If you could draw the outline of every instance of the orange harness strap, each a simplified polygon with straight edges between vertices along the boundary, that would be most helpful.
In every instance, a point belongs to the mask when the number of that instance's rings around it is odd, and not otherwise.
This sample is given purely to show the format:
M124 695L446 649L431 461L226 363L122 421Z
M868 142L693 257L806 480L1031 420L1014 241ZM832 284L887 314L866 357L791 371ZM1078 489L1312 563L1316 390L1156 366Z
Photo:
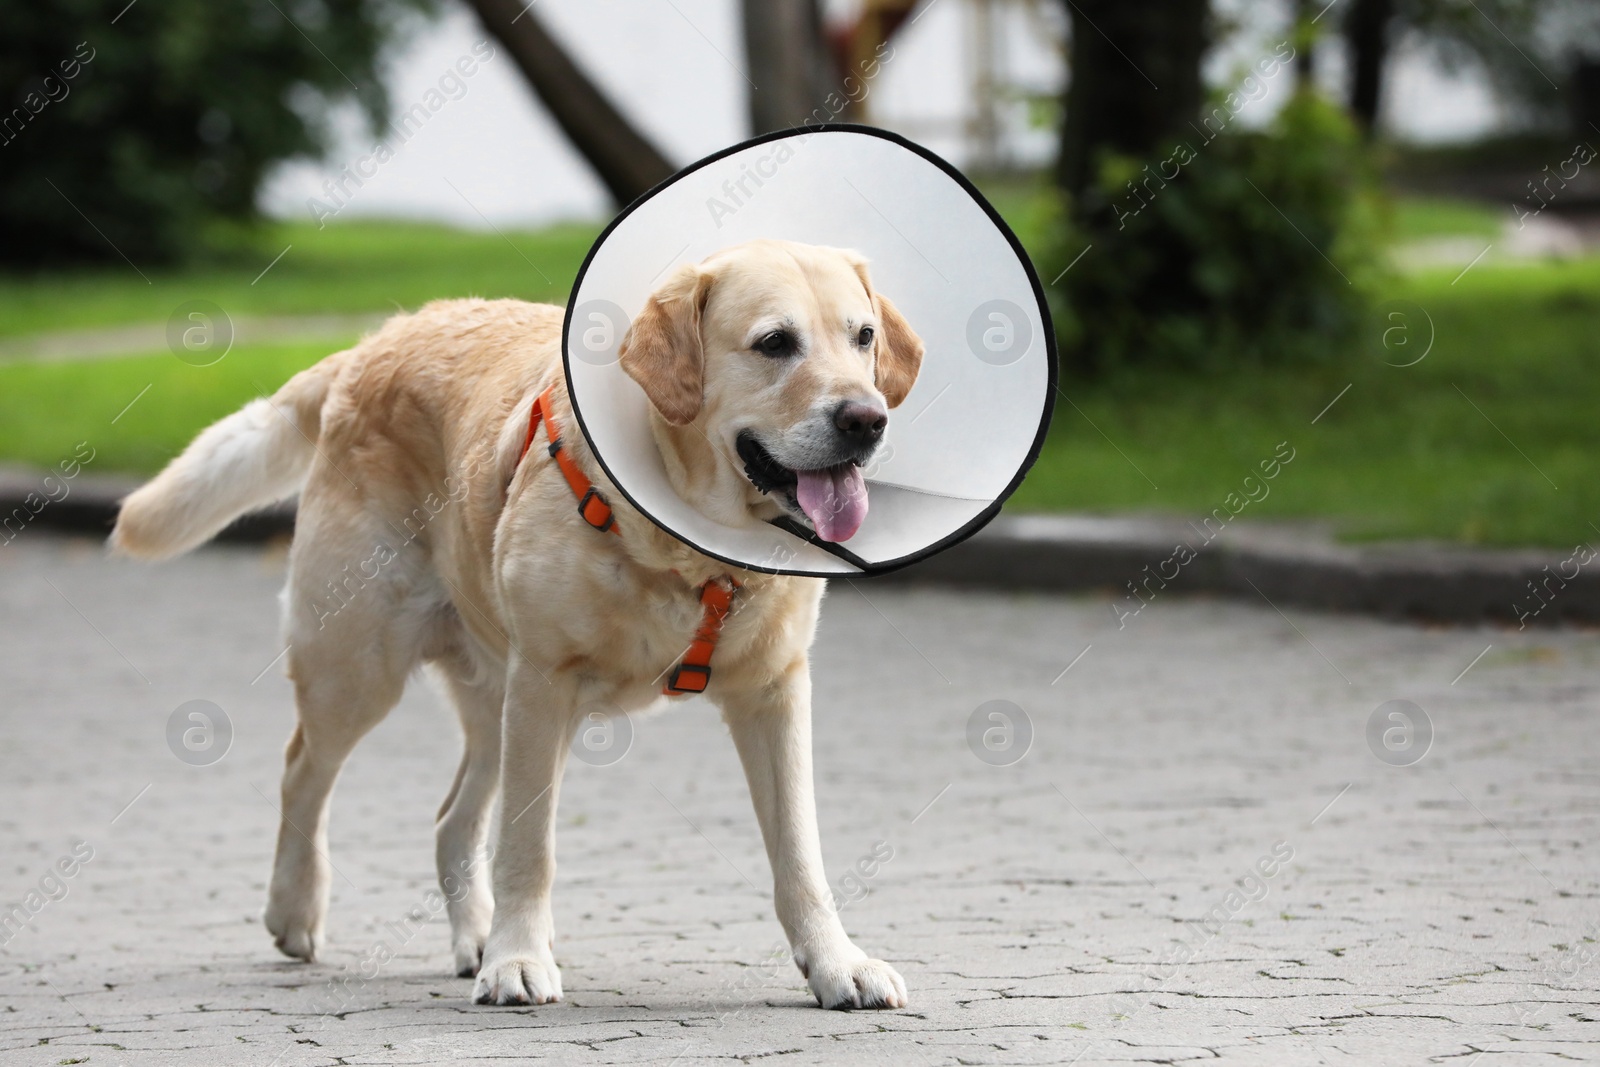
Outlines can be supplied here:
M703 692L709 683L711 672L711 659L723 624L730 610L735 592L740 584L730 576L725 578L708 580L701 588L702 621L688 649L669 677L661 692L666 695Z
M620 531L615 522L609 504L563 447L560 431L553 414L551 397L555 387L551 386L536 399L531 407L528 430L518 458L518 466L531 447L542 417L550 442L548 453L555 459L569 486L578 500L578 512L585 522L601 532L609 531L620 536Z
M711 659L724 622L730 611L735 592L739 587L738 581L729 576L707 581L701 588L702 619L688 650L672 671L662 690L665 696L704 692L711 678ZM578 502L578 513L595 530L621 535L610 505L562 446L560 431L553 415L551 399L555 387L551 386L537 397L531 407L528 428L517 462L518 467L531 447L542 420L550 441L548 452L555 460Z

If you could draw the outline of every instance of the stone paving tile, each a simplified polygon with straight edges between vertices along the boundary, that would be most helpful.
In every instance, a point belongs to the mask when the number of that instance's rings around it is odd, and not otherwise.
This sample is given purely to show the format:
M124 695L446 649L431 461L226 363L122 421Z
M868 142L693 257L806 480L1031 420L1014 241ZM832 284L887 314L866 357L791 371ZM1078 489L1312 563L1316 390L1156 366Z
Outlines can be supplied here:
M337 1063L864 1064L1551 1064L1600 1059L1599 650L1592 632L1436 629L1198 600L1162 599L1119 631L1105 601L835 584L826 603L816 656L817 779L825 850L834 881L882 841L894 851L843 914L852 936L903 971L913 1007L894 1013L821 1013L782 955L764 852L732 747L709 705L693 704L641 721L630 755L609 769L573 764L562 803L556 908L567 1001L538 1009L488 1009L467 1003L470 982L451 976L444 918L400 926L433 885L431 822L460 750L453 719L421 682L353 757L335 797L331 849L336 869L326 959L308 967L277 958L259 922L276 821L277 772L292 716L274 619L283 552L214 548L154 569L107 560L96 544L28 535L0 548L0 904L20 902L80 840L94 853L0 952L0 1063L308 1066ZM167 716L191 698L217 702L234 725L231 750L213 766L185 766L166 747ZM1431 751L1412 767L1380 763L1365 738L1373 709L1397 697L1420 704L1435 728ZM1032 720L1032 749L1012 767L988 766L967 747L968 716L992 699L1015 701ZM380 943L395 957L364 979L360 969ZM1292 857L1249 879L1273 850Z

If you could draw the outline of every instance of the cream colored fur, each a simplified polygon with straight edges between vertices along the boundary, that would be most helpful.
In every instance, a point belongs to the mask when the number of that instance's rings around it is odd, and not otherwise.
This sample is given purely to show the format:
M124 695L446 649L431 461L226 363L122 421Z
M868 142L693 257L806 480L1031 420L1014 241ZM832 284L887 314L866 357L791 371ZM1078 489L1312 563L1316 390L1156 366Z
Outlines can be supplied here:
M463 760L437 820L437 859L459 973L476 974L475 999L490 1004L558 1001L562 984L553 954L554 820L564 762L582 712L599 704L630 713L658 704L662 674L681 657L700 619L699 586L731 569L681 544L628 506L592 460L566 401L560 366L561 308L511 301L458 300L431 304L320 363L205 431L167 469L125 501L111 543L120 553L160 560L201 544L238 514L301 490L285 600L285 627L299 722L287 748L280 829L265 922L283 953L311 961L323 943L330 874L327 849L328 801L339 769L360 738L389 712L416 665L435 666L456 706L465 734ZM773 517L779 509L746 480L733 445L741 429L755 429L793 449L813 448L840 400L898 403L917 373L922 344L870 280L861 258L844 251L760 241L725 252L670 277L624 341L622 363L654 400L653 427L677 491L707 514L728 521ZM823 1007L903 1007L908 1000L899 974L852 945L837 919L822 864L812 788L809 657L823 581L736 571L741 587L717 648L707 697L720 707L743 763L774 876L776 909L800 969ZM566 447L612 503L622 536L598 533L580 520L571 491L541 444L516 464L532 399L551 384ZM750 351L751 338L773 321L787 322L808 340L804 358L779 362ZM484 864L496 798L502 815L491 864ZM877 341L863 349L855 341L863 324L877 329Z

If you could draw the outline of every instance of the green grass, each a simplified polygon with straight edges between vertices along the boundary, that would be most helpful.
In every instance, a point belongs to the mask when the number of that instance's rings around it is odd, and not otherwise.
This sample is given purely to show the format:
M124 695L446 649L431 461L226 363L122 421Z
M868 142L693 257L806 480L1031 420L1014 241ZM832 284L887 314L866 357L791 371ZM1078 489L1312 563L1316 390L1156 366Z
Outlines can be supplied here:
M353 222L318 229L308 224L267 225L203 263L178 270L139 272L125 264L74 272L0 277L0 337L165 321L182 302L209 299L232 317L383 312L453 296L515 297L563 302L598 227L590 224L561 225L533 232L472 233L435 225L389 222ZM0 459L51 467L84 440L97 451L91 469L148 472L158 469L201 428L342 345L330 343L238 346L212 367L194 368L164 352L143 357L60 364L0 363Z
M1297 455L1240 518L1333 517L1353 537L1428 537L1475 543L1567 546L1600 533L1600 486L1592 477L1600 394L1600 260L1515 267L1480 264L1453 286L1456 268L1401 278L1391 297L1407 301L1414 338L1427 329L1416 307L1431 317L1437 337L1426 359L1412 367L1392 367L1421 349L1385 351L1380 340L1393 321L1374 321L1366 350L1328 367L1241 369L1209 378L1147 374L1091 385L1066 381L1046 450L1014 500L1013 509L1164 513L1197 518L1218 507L1286 440ZM130 269L0 281L0 336L163 320L185 299L208 298L234 315L370 312L468 294L562 301L596 227L575 225L500 237L407 223L272 227L231 260L142 279ZM153 472L207 424L338 347L326 344L240 345L212 367L193 368L167 354L66 364L0 364L0 458L51 467L85 440L97 451L90 470ZM1431 200L1398 204L1394 228L1401 237L1480 232L1497 222L1473 205ZM993 200L1026 233L1034 197L1022 186L994 190ZM279 250L293 249L254 286L251 281ZM1350 388L1313 426L1312 421L1348 384Z
M148 269L142 274L122 262L94 270L0 277L0 337L148 322L163 323L181 303L199 298L213 302L231 316L334 314L412 309L432 299L470 295L564 302L579 266L599 228L590 224L567 224L533 232L473 233L430 224L389 222L355 222L330 225L321 230L310 224L272 224L201 265L166 272Z
M1396 240L1405 241L1441 237L1471 236L1492 239L1498 234L1509 215L1508 209L1475 201L1438 197L1407 197L1395 201L1391 216L1391 234Z
M96 472L155 472L186 445L198 430L239 407L253 397L274 390L295 373L329 353L326 343L270 346L239 346L212 367L192 367L166 353L82 363L0 365L0 458L49 468L72 456L79 441L95 450L89 469Z
M1388 366L1413 359L1420 349L1384 350L1380 338L1394 322L1374 321L1367 349L1334 366L1243 370L1208 378L1144 375L1092 386L1066 383L1047 447L1012 504L1016 509L1158 512L1196 518L1219 506L1285 440L1297 456L1270 484L1270 496L1244 507L1241 517L1335 518L1347 536L1358 538L1435 538L1480 544L1569 546L1600 534L1600 482L1594 477L1600 392L1600 259L1573 263L1475 269L1452 287L1455 268L1409 278L1394 296L1414 303L1405 312L1419 338L1431 316L1437 336L1428 356L1413 367ZM1350 388L1313 426L1312 421L1348 384Z

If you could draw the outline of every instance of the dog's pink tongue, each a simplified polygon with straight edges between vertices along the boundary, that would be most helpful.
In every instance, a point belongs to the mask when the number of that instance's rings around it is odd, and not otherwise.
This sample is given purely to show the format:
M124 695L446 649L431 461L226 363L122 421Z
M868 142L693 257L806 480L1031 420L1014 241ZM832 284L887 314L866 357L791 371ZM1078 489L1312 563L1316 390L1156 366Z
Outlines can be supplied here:
M852 537L862 524L868 510L868 494L860 468L847 464L826 470L798 471L797 499L821 539L830 542L843 542Z

